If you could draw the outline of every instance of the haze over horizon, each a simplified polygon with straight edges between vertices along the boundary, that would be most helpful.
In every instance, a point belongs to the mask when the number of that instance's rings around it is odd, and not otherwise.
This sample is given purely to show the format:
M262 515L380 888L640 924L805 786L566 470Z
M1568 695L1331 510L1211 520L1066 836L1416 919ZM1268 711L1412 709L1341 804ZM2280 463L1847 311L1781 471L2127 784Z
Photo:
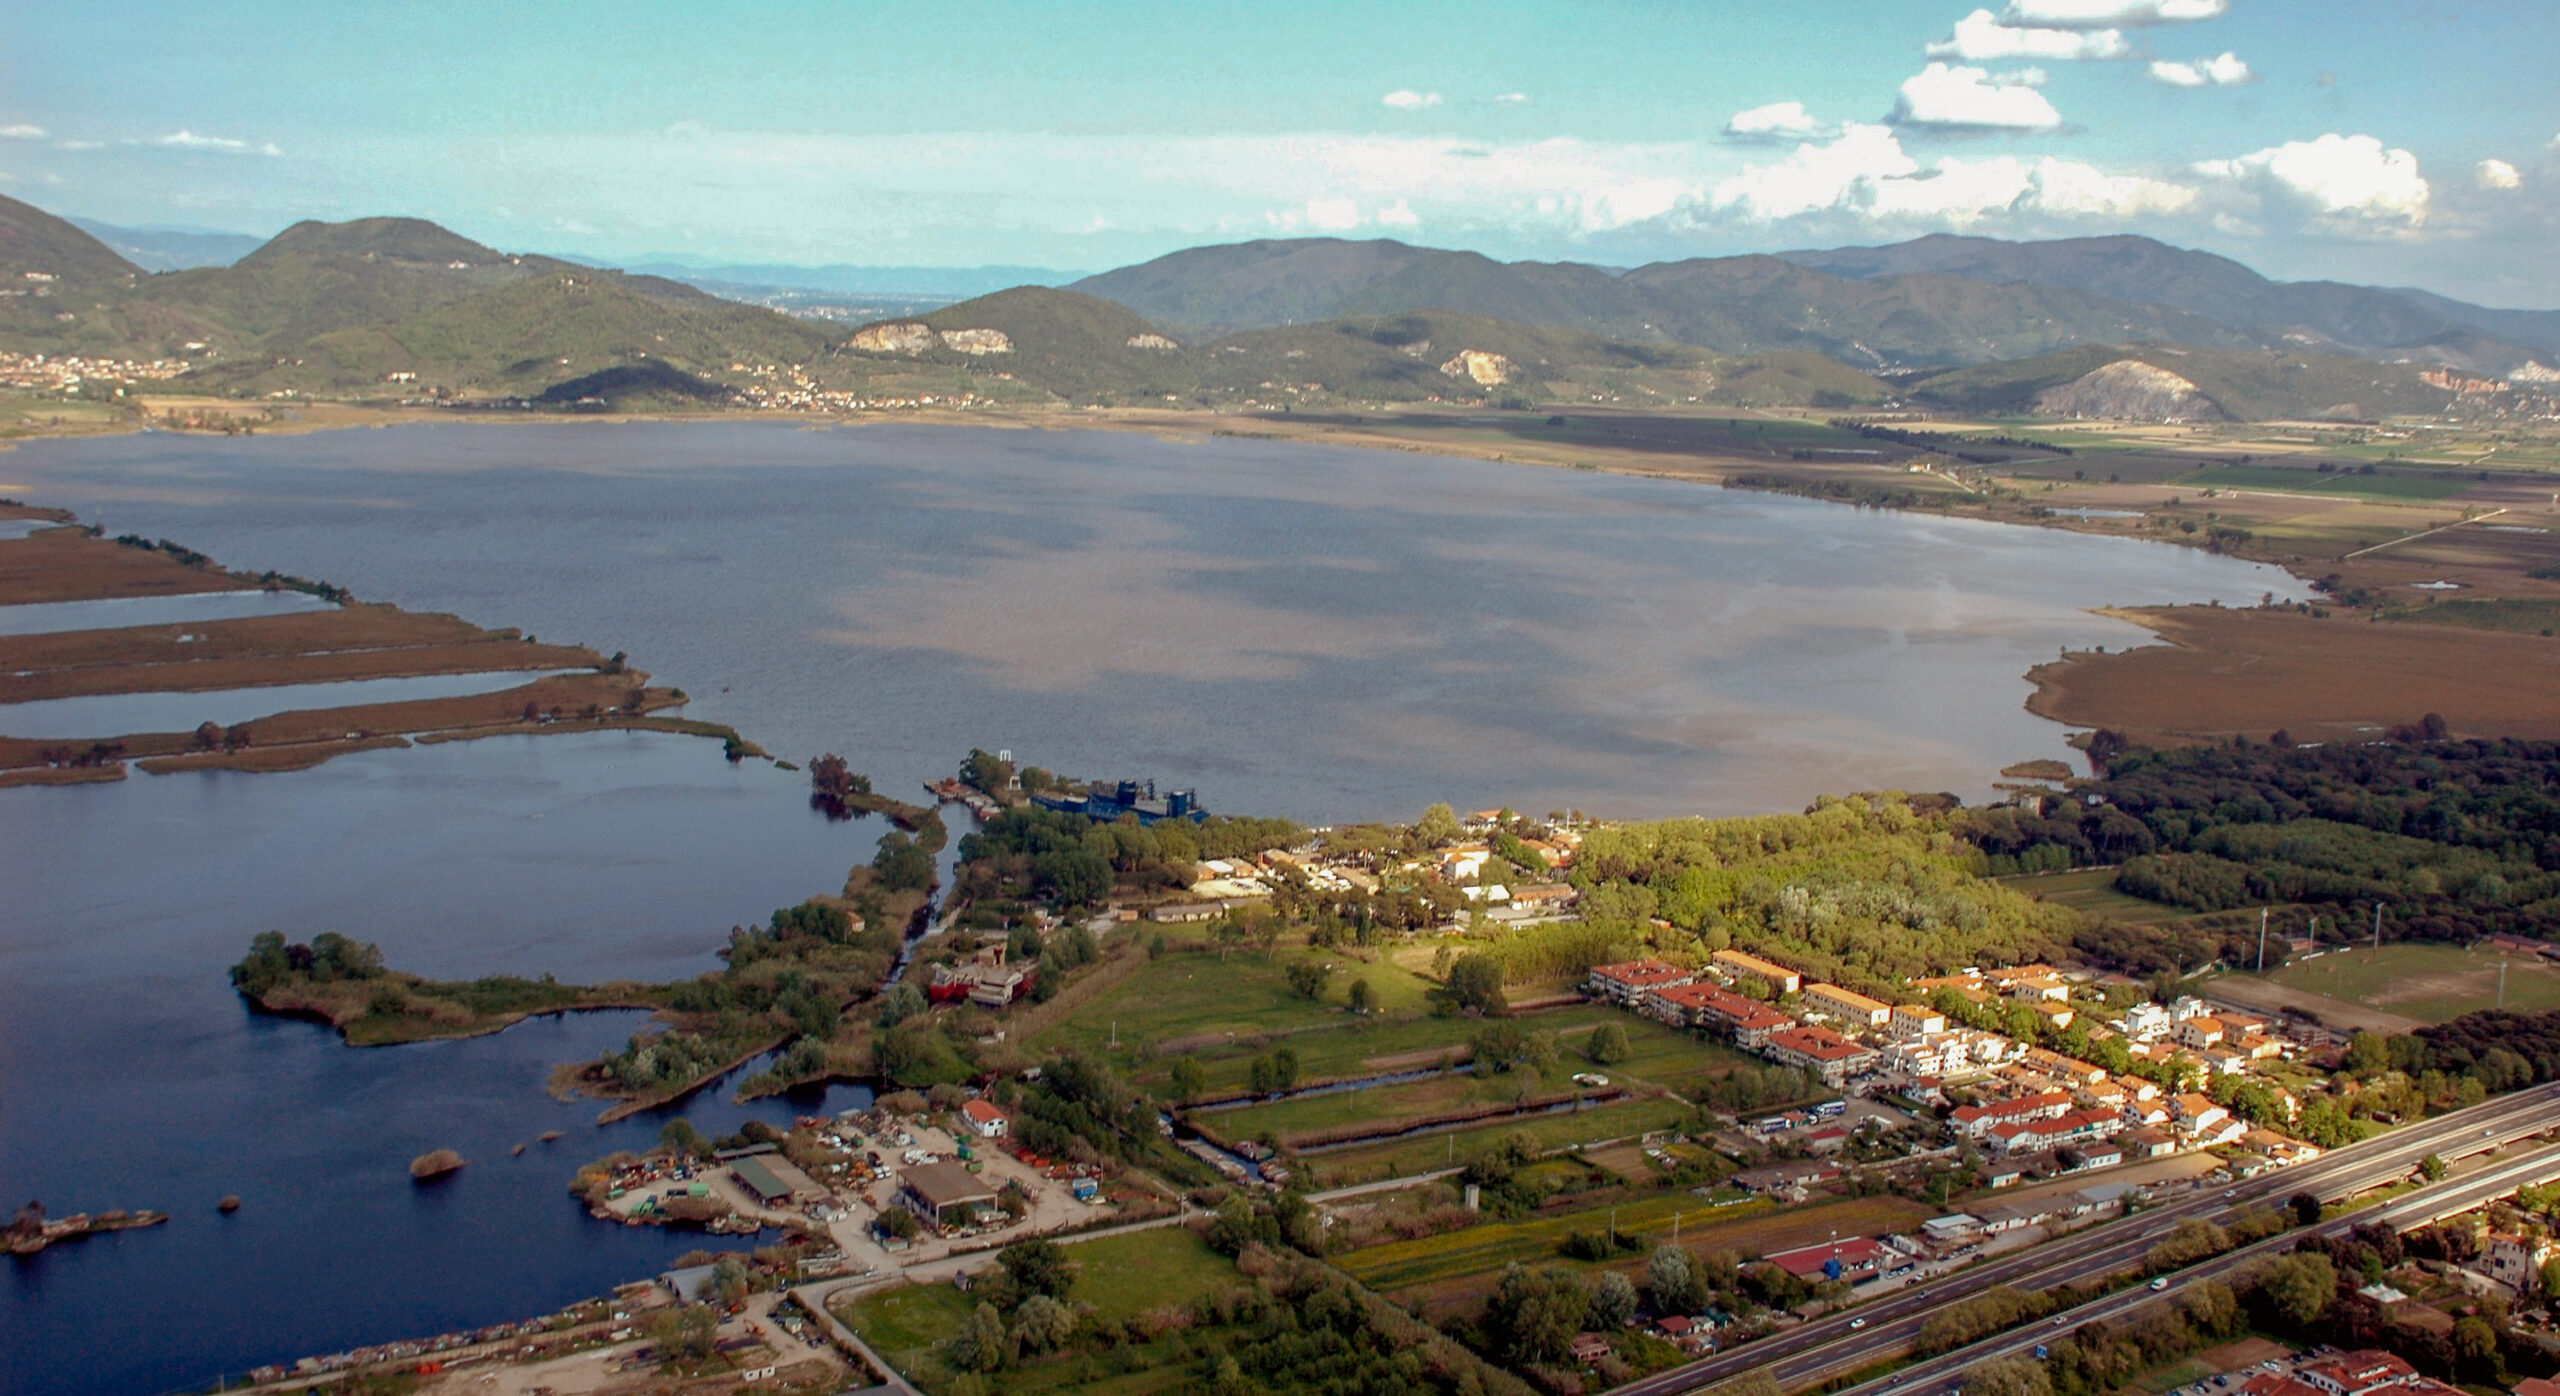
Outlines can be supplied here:
M1787 7L1524 4L1222 13L1166 6L760 7L727 18L579 4L546 11L540 24L489 3L323 16L264 0L217 10L141 2L19 15L0 63L0 192L97 220L268 233L299 219L415 214L501 247L628 262L667 256L732 263L1109 268L1200 243L1319 233L1614 265L1958 232L2016 238L2136 232L2233 256L2274 277L2412 285L2501 306L2560 306L2560 276L2543 252L2560 224L2560 97L2533 67L2560 46L2560 8L2250 0L1896 0Z

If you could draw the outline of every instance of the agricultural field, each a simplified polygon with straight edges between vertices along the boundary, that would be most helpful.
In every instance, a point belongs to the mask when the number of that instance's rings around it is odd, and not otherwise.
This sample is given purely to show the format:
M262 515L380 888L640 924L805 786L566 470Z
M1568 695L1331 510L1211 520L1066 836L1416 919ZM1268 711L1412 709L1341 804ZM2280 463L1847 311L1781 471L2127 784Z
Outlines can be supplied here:
M2189 474L2176 483L2202 488L2261 490L2399 500L2443 500L2461 494L2477 481L2437 472L2422 473L2391 471L2367 475L2342 471L2324 474L2313 470L2259 466L2213 465Z
M1587 1272L1613 1268L1637 1273L1654 1245L1672 1240L1676 1218L1679 1242L1698 1254L1727 1248L1748 1257L1823 1242L1836 1232L1841 1237L1882 1235L1914 1226L1931 1214L1925 1205L1890 1195L1789 1208L1762 1199L1717 1209L1683 1190L1644 1199L1511 1221L1488 1222L1462 1230L1367 1248L1332 1258L1337 1268L1402 1303L1423 1297L1434 1315L1469 1304L1496 1285L1507 1264L1556 1265ZM1642 1246L1616 1261L1582 1262L1565 1259L1558 1249L1569 1233L1605 1231L1614 1210L1618 1233L1638 1238Z
M2560 627L2560 600L2520 599L2461 599L2383 612L2383 621L2410 622L2506 632L2552 636Z
M2543 960L2434 943L2406 942L2386 945L2379 951L2362 948L2335 951L2295 962L2263 978L2319 1013L2322 1003L2376 1009L2425 1022L2441 1023L2466 1013L2499 1007L2500 963L2506 961L2505 1007L2528 1013L2560 1007L2560 967Z
M1487 1124L1310 1155L1299 1161L1312 1187L1331 1188L1407 1176L1461 1164L1518 1135L1533 1152L1547 1152L1584 1144L1637 1138L1654 1131L1681 1128L1694 1123L1695 1111L1676 1101L1658 1098L1634 1098L1580 1110L1498 1120Z

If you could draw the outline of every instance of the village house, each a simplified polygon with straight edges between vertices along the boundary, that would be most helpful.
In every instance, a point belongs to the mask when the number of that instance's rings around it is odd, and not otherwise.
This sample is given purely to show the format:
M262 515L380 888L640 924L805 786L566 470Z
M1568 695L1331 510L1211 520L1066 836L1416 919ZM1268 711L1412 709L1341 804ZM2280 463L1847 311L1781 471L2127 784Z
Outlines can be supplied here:
M1637 1005L1653 991L1692 983L1694 975L1656 957L1595 966L1589 972L1584 991L1590 996L1623 1006Z
M2547 1237L2505 1233L2491 1233L2481 1263L2482 1272L2520 1295L2540 1286L2542 1269L2551 1259L2560 1258L2560 1244Z
M2183 1020L2177 1029L2176 1038L2181 1045L2199 1051L2219 1045L2228 1033L2218 1016L2198 1016Z
M960 1112L970 1129L980 1137L992 1139L1007 1137L1010 1125L1009 1117L998 1107L983 1099L972 1099L963 1103Z
M1817 982L1802 989L1803 1002L1807 1009L1824 1013L1842 1022L1861 1028L1876 1028L1885 1026L1891 1015L1891 1005L1840 986Z
M1848 1079L1872 1068L1878 1054L1820 1026L1804 1025L1770 1032L1760 1050L1779 1063L1805 1070L1834 1088L1844 1085Z
M2072 1098L2067 1092L2054 1091L2018 1097L1986 1104L1960 1107L1950 1113L1950 1123L1965 1137L1978 1140L1988 1137L1993 1129L2001 1125L2060 1117L2071 1108Z
M1895 1037L1908 1038L1944 1033L1947 1027L1944 1014L1932 1008L1911 1004L1899 1004L1892 1007L1887 1027Z
M2391 1353L2369 1349L2361 1349L2324 1357L2298 1369L2300 1379L2330 1396L2361 1396L2406 1384L2419 1375L2408 1363Z
M1796 993L1802 988L1801 974L1786 967L1747 953L1728 949L1715 952L1712 957L1712 964L1730 977L1755 979L1769 986L1773 994Z

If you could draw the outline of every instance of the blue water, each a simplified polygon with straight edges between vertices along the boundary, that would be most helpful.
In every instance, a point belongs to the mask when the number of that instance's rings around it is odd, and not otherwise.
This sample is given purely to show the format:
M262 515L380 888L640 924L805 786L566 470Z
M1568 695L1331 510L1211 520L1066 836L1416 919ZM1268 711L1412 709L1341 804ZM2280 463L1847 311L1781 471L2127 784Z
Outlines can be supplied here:
M33 1396L161 1392L306 1353L530 1315L650 1274L705 1238L598 1224L564 1190L578 1163L653 1139L663 1116L596 1128L599 1101L555 1102L542 1088L552 1066L619 1047L641 1015L618 1013L535 1020L490 1038L353 1050L322 1028L250 1015L221 973L263 928L301 939L330 928L381 943L392 965L433 974L554 972L564 979L675 977L710 969L728 927L839 883L881 832L873 818L832 825L806 808L803 778L757 763L728 766L715 743L655 734L606 733L503 738L355 755L291 776L198 772L77 788L0 790L0 865L9 893L0 921L0 1199L42 1198L55 1212L153 1206L174 1214L164 1227L90 1239L0 1266L0 1392ZM863 1103L859 1092L739 1108L715 1088L681 1110L709 1130ZM408 1160L442 1146L472 1161L449 1184L421 1191L406 1176ZM226 1218L213 1205L228 1192L245 1204Z
M0 519L0 540L20 538L38 531L62 526L56 521L47 519L21 519Z
M31 739L87 738L190 731L207 721L228 726L285 712L479 695L512 689L572 670L534 670L394 677L191 692L99 694L0 705L0 734Z
M123 628L167 624L191 624L306 612L333 604L310 594L293 591L237 590L160 596L0 606L0 635L44 634L78 630Z

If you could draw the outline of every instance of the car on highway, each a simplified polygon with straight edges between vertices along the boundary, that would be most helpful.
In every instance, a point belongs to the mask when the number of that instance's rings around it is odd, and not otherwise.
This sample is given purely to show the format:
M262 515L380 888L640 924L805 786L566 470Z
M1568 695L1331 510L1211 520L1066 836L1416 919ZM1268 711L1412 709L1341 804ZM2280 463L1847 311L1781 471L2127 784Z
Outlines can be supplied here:
M2154 1278L2148 1286L2153 1291L2165 1291L2168 1287L2168 1280L2166 1276Z
M1867 1320L1862 1317L1852 1318L1849 1327L1853 1330L1860 1330L1867 1326Z

